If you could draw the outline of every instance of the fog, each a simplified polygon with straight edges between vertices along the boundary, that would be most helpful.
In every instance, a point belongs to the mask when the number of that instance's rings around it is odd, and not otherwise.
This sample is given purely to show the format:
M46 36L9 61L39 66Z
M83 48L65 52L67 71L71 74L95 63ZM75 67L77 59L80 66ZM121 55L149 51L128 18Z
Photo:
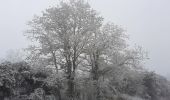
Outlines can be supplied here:
M153 70L160 74L165 76L170 74L169 70L170 60L169 62L170 56L170 38L169 40L170 34L169 35L170 29L170 5L169 7L170 1L168 0L88 0L93 8L99 12L105 19L107 21L111 21L123 27L127 32L130 37L129 41L131 45L137 44L143 47L147 52L148 50L148 55L150 59L145 63L146 68ZM0 21L0 57L5 57L7 51L12 49L14 50L24 48L28 46L28 42L24 36L23 37L23 32L27 29L26 24L28 21L32 19L34 14L39 14L47 7L56 5L57 0L0 0L0 14L1 12Z

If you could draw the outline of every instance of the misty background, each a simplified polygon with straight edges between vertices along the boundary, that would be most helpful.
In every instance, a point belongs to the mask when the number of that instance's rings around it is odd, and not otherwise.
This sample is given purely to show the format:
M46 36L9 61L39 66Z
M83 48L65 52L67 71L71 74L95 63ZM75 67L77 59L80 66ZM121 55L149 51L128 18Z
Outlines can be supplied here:
M133 45L137 44L143 47L143 49L147 51L150 59L145 62L146 68L154 71L162 75L166 76L170 76L170 67L169 69L170 61L170 38L169 40L170 34L170 6L169 7L170 1L168 0L88 0L91 6L101 14L107 21L111 21L125 29L130 37L129 42ZM23 32L27 29L26 23L33 18L34 14L39 14L47 8L51 6L57 5L58 0L0 0L0 54L0 58L4 58L9 50L17 50L28 47L28 43L27 39L23 36Z

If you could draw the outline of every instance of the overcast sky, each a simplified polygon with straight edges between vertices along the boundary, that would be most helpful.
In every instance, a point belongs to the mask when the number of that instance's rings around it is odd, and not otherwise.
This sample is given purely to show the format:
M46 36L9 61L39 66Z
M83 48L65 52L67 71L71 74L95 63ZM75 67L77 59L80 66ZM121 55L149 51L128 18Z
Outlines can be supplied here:
M106 21L111 21L116 24L120 25L126 30L130 37L131 44L136 44L141 46L148 51L149 59L146 64L147 68L165 76L170 74L170 36L170 0L88 0L93 8L99 12L104 17ZM33 15L41 13L47 7L56 5L56 0L0 0L0 57L4 57L7 51L13 49L19 49L27 47L28 43L23 34L26 29L26 23L33 18Z

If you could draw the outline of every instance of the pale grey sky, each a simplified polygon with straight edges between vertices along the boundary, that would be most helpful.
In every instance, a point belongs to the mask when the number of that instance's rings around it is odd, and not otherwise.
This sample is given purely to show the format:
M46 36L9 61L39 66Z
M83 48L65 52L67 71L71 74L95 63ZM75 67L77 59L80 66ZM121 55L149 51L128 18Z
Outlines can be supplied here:
M120 25L125 29L130 36L130 42L133 44L137 44L141 46L148 51L149 56L150 60L146 62L146 67L159 73L166 76L166 75L170 74L170 38L169 40L170 34L170 0L88 0L93 8L99 12L104 17L106 21L111 21L116 24ZM0 0L0 57L4 57L7 51L11 49L18 49L27 47L28 43L23 35L23 31L26 30L26 22L32 19L34 14L39 14L46 8L52 5L56 5L57 0Z

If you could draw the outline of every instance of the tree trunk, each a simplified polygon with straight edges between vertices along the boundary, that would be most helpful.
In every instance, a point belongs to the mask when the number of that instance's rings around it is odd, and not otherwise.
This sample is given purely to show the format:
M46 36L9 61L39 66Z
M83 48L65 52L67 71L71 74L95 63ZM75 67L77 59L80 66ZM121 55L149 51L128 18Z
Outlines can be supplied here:
M97 50L94 54L93 52L93 61L94 59L92 66L93 64L92 70L93 80L95 83L94 82L95 91L94 95L96 100L100 100L100 94L99 81L98 83L99 77L98 71L99 69L99 53Z
M70 60L68 60L68 61L67 65L68 63L67 68L67 80L68 78L67 85L68 85L67 94L70 99L70 100L74 100L74 78L72 69L72 65Z
M58 68L56 60L56 56L54 52L52 52L53 59L54 65L56 69L57 74L58 72Z

